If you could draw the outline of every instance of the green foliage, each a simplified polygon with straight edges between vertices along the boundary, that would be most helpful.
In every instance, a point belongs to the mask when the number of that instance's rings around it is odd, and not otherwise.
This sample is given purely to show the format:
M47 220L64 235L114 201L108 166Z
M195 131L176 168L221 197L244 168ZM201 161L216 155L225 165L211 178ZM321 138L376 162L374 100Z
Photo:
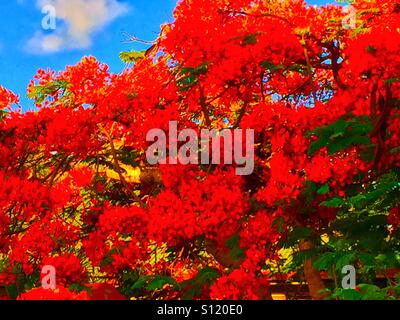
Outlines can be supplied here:
M368 135L372 129L372 125L370 119L367 117L355 117L348 120L341 118L335 122L329 125L320 127L309 132L308 137L317 137L318 139L310 144L308 151L308 155L312 155L323 147L327 147L329 154L332 155L351 146L358 145L371 145L371 141Z
M301 240L307 239L311 234L311 232L312 232L310 228L304 228L293 228L284 241L284 243L282 244L284 248L288 248L293 246L299 242Z
M388 295L388 288L379 288L378 286L369 284L361 284L357 286L357 290L353 289L345 289L341 288L336 290L332 295L332 298L342 300L390 300L394 299L393 297Z
M340 273L343 267L347 265L351 265L355 262L356 258L356 254L353 252L327 252L327 253L320 255L318 259L314 261L313 265L316 269L321 270L330 271L335 268L337 272Z
M320 254L319 248L318 247L314 247L314 248L308 250L300 251L296 251L292 254L291 258L291 262L290 260L288 264L287 262L286 272L289 272L295 270L300 273L304 272L303 271L304 262L309 259L313 259L314 258Z
M323 185L317 190L317 194L322 195L329 193L330 190L329 185L328 183L327 183Z
M400 269L400 230L391 228L388 221L388 213L391 208L399 207L400 199L400 170L396 167L379 175L371 173L370 178L359 174L355 176L353 182L343 189L344 194L331 196L320 203L320 207L336 208L336 219L328 223L309 229L300 227L289 230L286 238L280 241L279 247L291 249L293 253L285 263L285 273L295 271L302 275L305 261L311 258L314 267L318 270L327 272L332 281L327 290L330 299L349 300L383 300L398 299L400 295L400 274L393 280L393 271ZM327 140L332 141L339 137L346 137L352 134L368 134L370 127L361 129L351 121L340 120L331 127L314 130L312 134ZM330 183L320 184L310 181L306 181L301 197L305 206L299 209L305 219L312 217L315 200L330 193ZM356 290L341 288L342 268L347 265L355 266L356 274ZM311 249L304 251L299 251L298 246L301 240L310 240L314 245ZM333 134L333 126L338 131ZM392 275L386 275L389 269Z
M160 294L166 290L180 291L181 287L179 283L173 278L169 276L163 275L144 275L140 276L137 270L131 271L125 271L122 275L120 279L120 286L119 291L127 297L146 298L153 297L153 298Z
M196 68L192 67L185 67L181 68L179 73L182 77L178 79L177 83L180 88L181 93L182 92L187 91L192 87L198 83L198 79L200 75L205 75L208 71L208 62L204 62Z
M7 111L5 110L0 110L0 121L2 121L7 115Z
M336 290L335 291L331 296L333 299L346 300L362 300L362 295L359 291L352 289L346 289L340 288Z
M181 283L179 283L172 277L165 275L144 275L140 276L137 271L127 271L123 273L120 282L121 284L120 289L121 293L128 297L135 297L140 298L147 297L156 297L163 292L172 290L179 293L184 300L190 300L201 296L205 286L210 285L220 276L219 272L211 268L207 267L198 272L194 277Z
M171 285L175 290L179 290L180 289L180 285L178 284L176 280L168 276L142 276L132 285L131 289L143 289L147 291L161 290L162 289L167 285Z
M64 80L56 80L48 83L44 85L39 85L34 87L31 92L28 93L28 98L30 99L34 99L36 104L40 104L44 102L47 98L50 95L54 94L58 92L62 92L65 93L69 86L68 82Z
M340 207L343 203L343 199L339 197L334 197L329 200L321 202L320 206L325 206L329 208L336 208Z
M139 166L140 163L136 160L139 158L139 154L140 154L137 150L133 149L123 148L117 151L117 153L118 159L121 163L135 167Z
M123 62L128 64L133 63L133 64L140 60L144 58L145 56L146 51L137 51L133 50L129 52L121 52L119 56L120 58Z
M277 65L273 64L268 61L263 61L262 63L261 61L261 66L266 69L270 71L271 73L275 72L279 70L283 70L284 68L284 66L282 65Z
M230 250L230 257L235 260L240 260L246 257L245 256L243 249L240 246L240 237L238 233L236 233L230 238L226 241L226 245Z
M134 284L138 281L139 277L137 270L134 270L130 271L124 271L121 275L119 280L120 284L119 292L127 297L131 297L138 291L133 289Z
M14 300L18 297L19 293L17 286L14 284L10 285L7 285L5 288L8 296L9 298Z
M244 42L248 45L253 45L257 43L257 36L254 34L249 34L244 37Z
M393 148L389 151L393 154L397 154L400 153L400 146L397 147Z
M73 291L79 294L80 293L83 291L89 291L85 286L77 284L73 284L68 287L68 290Z
M324 206L337 208L343 206L344 209L351 210L360 210L367 207L378 212L387 210L394 206L399 202L400 186L400 171L392 170L381 176L375 181L367 186L363 185L357 186L356 184L352 186L353 190L350 189L346 198L334 197L323 202L319 205Z
M216 279L220 277L219 272L211 268L207 267L201 270L200 270L198 274L193 278L189 280L185 281L181 285L183 290L182 299L185 300L191 300L197 297L197 298L201 296L203 289L204 285L211 285Z

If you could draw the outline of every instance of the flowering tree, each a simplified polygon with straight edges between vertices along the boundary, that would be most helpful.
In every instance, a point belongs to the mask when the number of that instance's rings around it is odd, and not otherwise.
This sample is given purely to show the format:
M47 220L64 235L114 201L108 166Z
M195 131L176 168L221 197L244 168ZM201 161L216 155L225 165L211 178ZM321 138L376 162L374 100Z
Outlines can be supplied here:
M299 0L272 1L184 0L176 6L174 23L165 25L154 45L144 52L126 52L120 57L132 65L120 74L111 74L105 65L90 56L58 73L40 69L28 88L28 95L36 104L38 110L23 112L13 107L19 98L0 86L0 216L0 280L11 298L61 298L69 299L90 298L94 286L105 284L115 286L126 298L147 299L271 299L270 279L306 280L312 298L360 299L365 298L388 299L398 297L400 289L392 271L399 267L400 110L400 3L392 0L356 0L353 4L356 14L355 30L341 23L346 15L341 6L312 7ZM232 165L149 165L146 161L146 135L153 127L168 131L170 121L177 121L180 129L255 129L255 170L250 176L237 176ZM40 288L41 267L52 264L57 270L57 293L45 292ZM346 264L356 267L358 287L344 291L340 284L341 270ZM334 286L326 288L321 278L322 270L336 280ZM377 275L384 275L388 280L384 289L373 285Z

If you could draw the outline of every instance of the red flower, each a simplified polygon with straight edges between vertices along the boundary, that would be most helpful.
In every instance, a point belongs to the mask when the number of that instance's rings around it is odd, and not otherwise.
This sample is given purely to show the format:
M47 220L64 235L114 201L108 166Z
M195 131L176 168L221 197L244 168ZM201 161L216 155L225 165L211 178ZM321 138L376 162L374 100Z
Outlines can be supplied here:
M18 296L17 300L88 300L88 296L86 291L82 291L82 292L78 294L72 291L70 291L66 288L62 286L57 286L55 290L40 288L36 288L29 291Z
M53 266L56 271L56 283L65 286L69 286L73 284L82 284L86 283L87 279L87 272L82 265L80 259L73 254L65 254L58 256L50 257L46 257L42 262L42 266L48 265Z
M98 284L92 284L89 290L89 300L126 300L126 297L125 297L120 293L118 291L115 287L109 284L96 283Z

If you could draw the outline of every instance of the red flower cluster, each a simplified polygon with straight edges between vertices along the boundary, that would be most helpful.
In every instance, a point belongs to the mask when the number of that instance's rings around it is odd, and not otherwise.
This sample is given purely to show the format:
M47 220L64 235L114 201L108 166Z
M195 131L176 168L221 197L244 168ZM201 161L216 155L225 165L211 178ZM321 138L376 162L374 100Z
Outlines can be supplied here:
M20 300L89 300L86 291L82 291L82 292L78 294L73 292L62 286L57 286L55 290L50 290L39 288L33 289L27 292L20 295L17 299Z
M81 263L80 259L73 254L66 254L58 256L50 257L46 257L42 262L43 265L48 265L54 267L56 271L56 279L57 283L62 285L67 286L71 284L83 284L87 283L87 270L84 269ZM44 276L43 274L40 275Z

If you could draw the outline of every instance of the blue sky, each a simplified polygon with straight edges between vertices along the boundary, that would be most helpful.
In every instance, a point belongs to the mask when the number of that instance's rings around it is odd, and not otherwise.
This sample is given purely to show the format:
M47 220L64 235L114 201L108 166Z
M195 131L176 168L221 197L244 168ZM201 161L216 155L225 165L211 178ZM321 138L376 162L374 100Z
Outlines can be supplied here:
M0 84L20 95L21 103L24 109L32 107L32 103L28 101L25 95L27 85L39 68L57 70L64 70L66 65L73 65L86 55L93 55L99 60L108 64L112 72L120 72L124 67L118 56L121 51L138 50L144 49L140 44L124 43L126 39L122 33L126 32L145 40L153 40L159 32L161 24L172 21L172 13L177 0L8 0L0 3ZM43 30L42 21L45 16L41 9L47 4L52 4L57 10L57 30ZM319 0L308 0L312 4L321 4L333 1Z

